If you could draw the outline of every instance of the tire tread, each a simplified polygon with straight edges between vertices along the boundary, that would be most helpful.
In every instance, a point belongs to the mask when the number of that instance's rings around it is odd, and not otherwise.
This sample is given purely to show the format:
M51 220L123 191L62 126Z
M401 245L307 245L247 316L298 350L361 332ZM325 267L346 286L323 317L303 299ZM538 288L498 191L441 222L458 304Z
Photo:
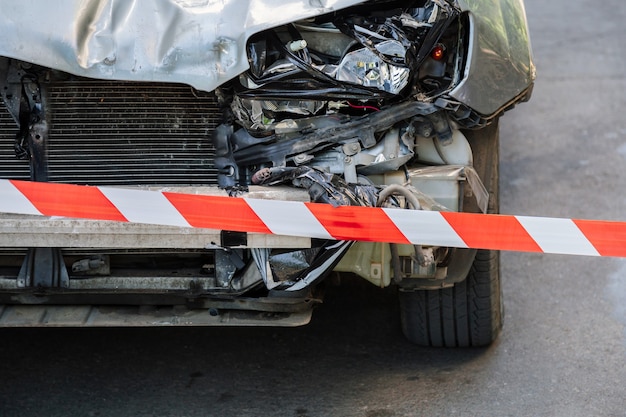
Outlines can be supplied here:
M502 327L501 295L499 279L499 253L495 251L478 251L475 261L466 280L456 284L452 287L439 290L423 290L400 292L401 321L404 334L413 343L424 346L441 347L475 347L488 345L496 339Z

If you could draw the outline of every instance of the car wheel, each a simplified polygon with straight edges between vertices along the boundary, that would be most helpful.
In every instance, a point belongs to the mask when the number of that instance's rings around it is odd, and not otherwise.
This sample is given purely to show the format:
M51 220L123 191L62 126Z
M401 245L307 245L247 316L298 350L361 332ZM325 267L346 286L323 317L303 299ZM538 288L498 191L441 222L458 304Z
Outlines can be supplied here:
M488 345L496 339L502 327L503 321L503 307L500 277L500 255L498 251L478 250L466 279L448 288L433 290L399 291L402 332L413 343L423 346L446 347L475 347ZM498 185L499 146L498 123L496 121L487 127L466 134L474 153L474 166L490 194L489 212L497 213L499 208Z
M401 321L403 333L410 341L420 346L449 347L474 347L488 345L496 339L502 326L502 301L499 271L499 251L478 251L470 271L466 279L450 288L432 290L400 291L400 300Z

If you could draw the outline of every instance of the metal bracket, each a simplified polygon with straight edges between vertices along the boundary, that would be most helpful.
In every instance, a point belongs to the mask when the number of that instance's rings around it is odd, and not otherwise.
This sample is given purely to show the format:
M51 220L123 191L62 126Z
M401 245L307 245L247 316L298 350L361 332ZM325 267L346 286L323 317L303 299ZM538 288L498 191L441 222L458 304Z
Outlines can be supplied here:
M61 250L57 248L30 248L27 253L17 278L17 286L23 288L27 287L50 288L69 288L69 276L62 255Z

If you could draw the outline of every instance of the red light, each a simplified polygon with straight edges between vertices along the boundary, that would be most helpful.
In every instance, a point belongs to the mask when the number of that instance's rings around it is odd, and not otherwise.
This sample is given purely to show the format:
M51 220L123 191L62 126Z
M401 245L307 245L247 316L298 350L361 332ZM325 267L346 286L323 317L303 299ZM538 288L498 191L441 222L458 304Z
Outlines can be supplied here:
M439 44L432 49L431 53L431 57L435 60L439 61L443 59L445 54L445 48L443 45Z

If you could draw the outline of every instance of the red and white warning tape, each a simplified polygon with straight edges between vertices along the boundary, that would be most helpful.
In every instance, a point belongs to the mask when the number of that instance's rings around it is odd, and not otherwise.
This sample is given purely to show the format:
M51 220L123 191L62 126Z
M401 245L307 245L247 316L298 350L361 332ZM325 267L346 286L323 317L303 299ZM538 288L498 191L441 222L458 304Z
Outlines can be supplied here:
M333 207L327 204L225 197L100 187L7 180L0 180L0 212L177 226L328 239L369 241L454 247L597 256L626 257L626 222L619 222L519 216L427 211L351 206Z

